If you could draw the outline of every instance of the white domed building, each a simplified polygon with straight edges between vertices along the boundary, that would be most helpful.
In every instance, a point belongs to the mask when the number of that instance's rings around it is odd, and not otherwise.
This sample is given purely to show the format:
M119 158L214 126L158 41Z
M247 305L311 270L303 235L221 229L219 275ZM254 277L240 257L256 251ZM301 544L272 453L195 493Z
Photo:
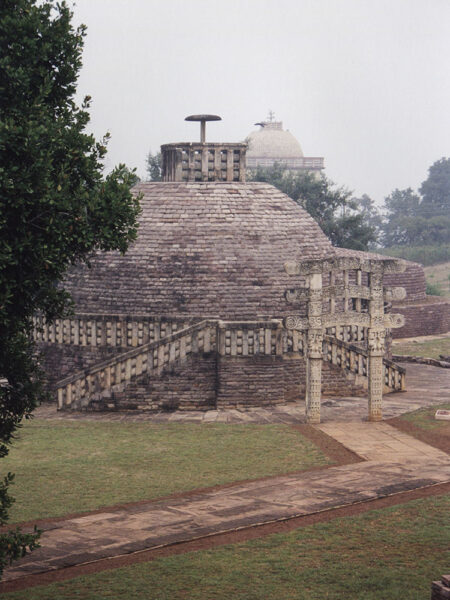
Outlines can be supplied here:
M248 145L247 156L247 168L250 170L255 170L259 167L265 168L280 164L293 171L306 171L320 173L324 168L324 157L305 157L299 142L290 131L283 129L283 122L273 120L273 113L271 112L268 120L256 124L261 128L250 133L246 140Z

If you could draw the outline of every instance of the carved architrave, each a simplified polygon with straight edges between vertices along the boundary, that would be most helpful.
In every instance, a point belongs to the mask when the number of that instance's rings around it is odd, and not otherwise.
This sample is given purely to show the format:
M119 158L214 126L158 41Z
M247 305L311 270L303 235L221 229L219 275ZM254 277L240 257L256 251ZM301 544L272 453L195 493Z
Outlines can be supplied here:
M288 316L283 320L284 327L288 330L293 330L302 331L307 330L309 325L308 323L308 319L295 316Z
M310 298L310 290L307 288L299 288L295 289L290 289L285 292L285 300L290 303L299 302L307 302ZM344 296L345 290L345 286L341 284L338 285L326 286L322 289L322 294L321 296L323 300L327 300L331 298L339 298ZM348 286L348 295L353 298L370 299L370 288L366 286L360 286L352 284ZM389 300L393 299L391 294L389 294ZM393 289L404 289L402 288L390 288ZM397 297L394 299L402 299ZM385 299L387 299L385 294Z
M364 259L356 257L341 256L327 259L316 259L299 262L288 261L284 266L286 271L289 275L307 275L313 273L324 273L339 270L358 270L375 274L392 273L398 273L403 272L406 268L406 263L400 259Z
M397 260L393 259L389 260L391 261L383 261L384 265L383 269L383 273L401 273L405 271L406 269L406 263L405 261L400 259Z
M318 328L323 327L324 329L336 326L349 326L353 325L383 329L390 329L402 327L405 323L405 318L401 313L374 315L372 317L366 313L359 313L355 311L348 311L348 312L329 314L324 314L320 317L316 316L312 316L308 318L303 318L294 316L290 316L284 319L284 326L286 329L303 331L309 328Z
M358 285L354 285L352 284L348 286L348 290L349 296L353 298L370 299L370 288L366 286Z
M343 312L331 314L327 314L322 316L322 320L324 328L336 326L345 326L356 325L364 327L370 327L370 318L369 314L365 313L361 313L354 311L349 311L347 312Z
M385 327L385 316L382 312L381 314L374 314L370 315L370 327L378 329L384 329Z

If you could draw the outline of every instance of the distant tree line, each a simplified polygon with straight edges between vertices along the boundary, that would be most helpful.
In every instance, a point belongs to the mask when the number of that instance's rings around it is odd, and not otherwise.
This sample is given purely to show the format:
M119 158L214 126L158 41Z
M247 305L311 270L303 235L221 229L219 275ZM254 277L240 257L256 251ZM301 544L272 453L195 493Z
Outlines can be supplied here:
M311 173L295 173L277 165L270 168L258 168L252 179L270 183L288 195L302 206L318 223L335 246L360 250L397 247L426 246L444 246L450 244L450 158L442 158L434 163L429 169L428 177L421 185L417 193L410 188L402 190L396 189L385 199L383 208L379 209L371 198L366 194L359 198L355 197L345 188L336 186L323 175L317 177Z

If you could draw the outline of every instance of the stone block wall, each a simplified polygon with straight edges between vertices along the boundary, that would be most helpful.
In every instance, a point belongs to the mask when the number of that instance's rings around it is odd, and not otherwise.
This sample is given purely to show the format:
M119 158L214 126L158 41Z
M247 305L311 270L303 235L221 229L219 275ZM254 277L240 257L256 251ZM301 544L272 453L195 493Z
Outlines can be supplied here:
M113 392L110 396L91 402L90 410L127 410L150 411L197 410L207 410L215 408L216 398L216 358L214 352L188 358L183 364L178 364L165 369L161 376L155 377L141 376L121 391Z
M305 398L306 374L306 364L303 358L293 355L289 356L258 356L250 359L238 358L219 358L217 386L217 408L223 408L231 406L241 408L253 406L267 406L297 401ZM329 363L323 363L322 370L322 393L323 397L361 395L366 393L363 388L354 383L355 379L352 375Z
M102 361L106 360L123 352L123 348L99 347L88 347L72 346L64 344L46 343L38 343L38 348L41 353L41 365L46 373L48 383L51 389L56 382L76 372L87 369Z
M404 326L398 329L392 330L392 334L395 339L420 336L433 335L444 333L450 331L450 301L442 298L429 296L426 301L411 304L395 305L393 311L404 315L406 322Z
M184 362L166 367L160 376L140 376L118 391L109 392L92 400L88 410L100 411L123 410L151 411L192 410L208 410L213 408L270 406L303 400L305 396L306 364L303 358L295 354L281 356L223 357L212 352L188 357ZM117 349L97 348L83 348L51 344L46 352L45 367L48 373L59 373L49 379L51 384L62 377L86 368L117 353ZM322 391L324 397L361 395L366 393L363 388L355 383L355 376L329 363L323 363L323 382Z

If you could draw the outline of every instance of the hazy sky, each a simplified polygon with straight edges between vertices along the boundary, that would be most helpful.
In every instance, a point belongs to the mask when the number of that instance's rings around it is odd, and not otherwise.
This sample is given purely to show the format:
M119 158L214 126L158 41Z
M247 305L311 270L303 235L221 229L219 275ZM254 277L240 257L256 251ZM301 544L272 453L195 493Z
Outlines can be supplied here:
M325 156L326 174L338 184L345 185L359 194L367 193L379 203L395 188L418 187L427 175L428 166L443 156L450 156L450 0L76 0L74 23L85 23L88 27L78 96L92 95L91 125L96 137L111 131L107 169L120 162L137 167L139 175L145 175L145 157L149 150L157 151L162 143L199 140L199 124L183 122L186 115L205 112L222 115L223 122L207 124L208 141L242 141L254 128L253 123L266 118L269 108L298 139L306 156Z

